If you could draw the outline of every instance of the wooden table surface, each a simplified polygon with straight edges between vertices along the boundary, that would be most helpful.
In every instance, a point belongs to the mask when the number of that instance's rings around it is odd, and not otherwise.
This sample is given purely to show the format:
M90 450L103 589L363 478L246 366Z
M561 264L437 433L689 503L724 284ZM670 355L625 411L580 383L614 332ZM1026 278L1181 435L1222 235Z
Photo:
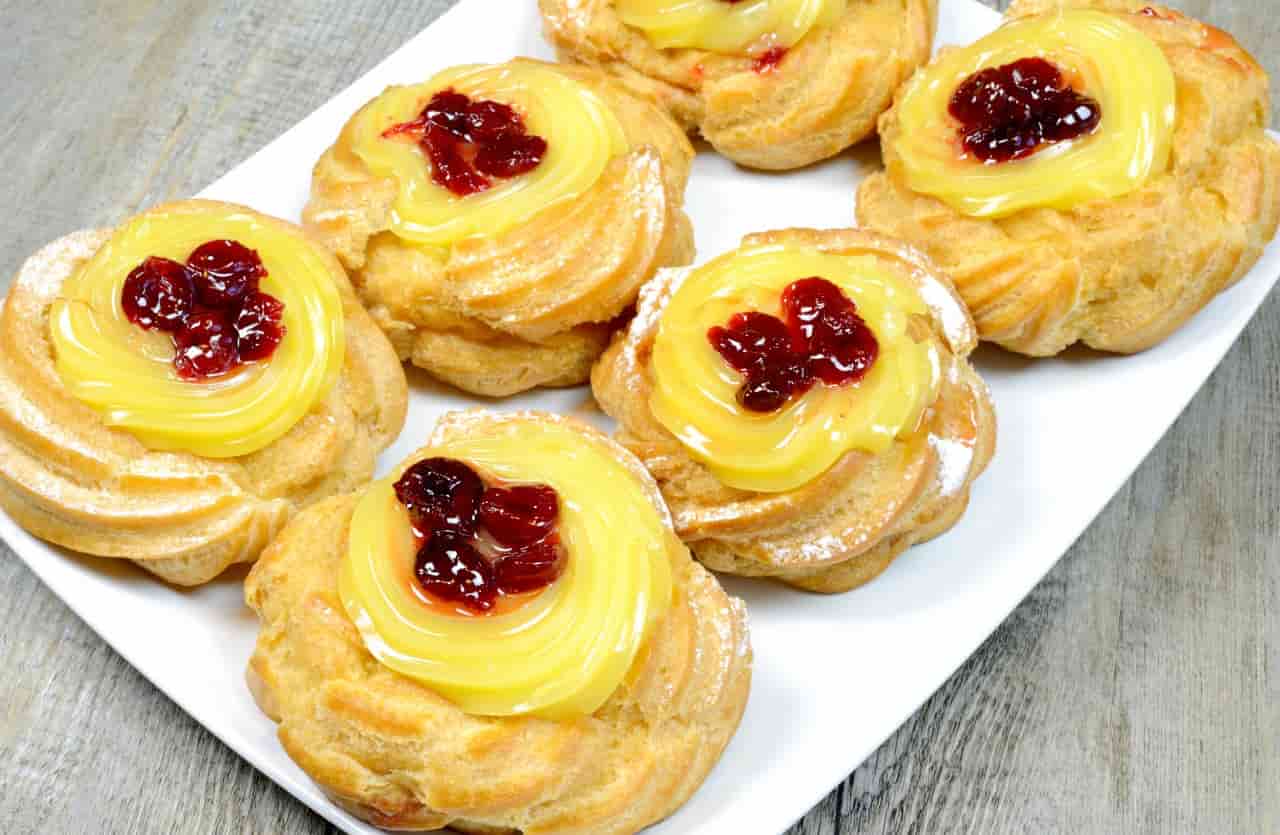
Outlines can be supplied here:
M863 833L1280 833L1280 296L1273 296L1191 406L1074 548L970 661L863 766L792 830L792 835ZM0 0L0 152L0 192L10 209L0 216L0 274L11 275L25 255L54 237L81 227L108 225L149 204L190 195L293 124L450 7L452 0ZM0 833L323 833L332 828L241 760L139 676L0 545ZM1233 32L1279 78L1280 17L1274 0L1176 0L1172 4ZM496 8L524 0L489 0Z

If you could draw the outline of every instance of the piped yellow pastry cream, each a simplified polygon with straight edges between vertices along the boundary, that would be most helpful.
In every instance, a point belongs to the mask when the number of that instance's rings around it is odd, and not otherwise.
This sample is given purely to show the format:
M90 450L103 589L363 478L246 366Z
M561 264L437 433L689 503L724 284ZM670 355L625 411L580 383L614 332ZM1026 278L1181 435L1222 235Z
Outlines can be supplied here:
M1015 19L968 47L947 51L909 82L895 106L901 123L891 164L911 190L936 197L967 216L1001 217L1030 208L1069 209L1083 202L1119 197L1135 190L1168 168L1176 111L1176 92L1173 72L1164 53L1153 40L1117 15L1088 9L1070 9L1044 15ZM950 100L962 83L979 71L1008 65L1027 58L1043 58L1058 68L1076 92L1088 96L1100 106L1101 116L1096 129L1070 140L1045 144L1032 154L1006 161L985 163L964 151L959 121L949 112Z
M653 387L649 405L655 418L725 485L758 492L782 492L796 489L819 477L851 449L879 454L899 438L915 432L927 406L935 399L942 379L937 347L916 318L928 316L929 308L913 284L871 255L839 255L796 243L750 242L692 272L676 290L661 317L652 350ZM708 332L746 310L779 315L783 290L798 280L817 276L836 285L853 303L878 344L878 355L860 381L839 385L818 383L774 412L762 413L746 410L737 397L744 375L729 365L708 339Z
M518 59L499 65L467 65L447 69L419 85L391 87L359 112L350 125L353 152L375 175L395 179L399 191L390 209L390 230L405 241L440 250L442 257L455 242L477 235L496 236L554 204L572 199L592 188L613 158L631 149L617 116L597 93L578 81L539 62ZM457 92L476 102L495 102L513 108L527 134L546 142L540 162L531 171L496 181L491 188L462 196L435 181L430 157L411 137L387 132L418 119L437 93Z
M529 714L555 719L589 715L603 704L625 679L650 631L673 603L672 561L682 550L652 486L646 486L602 436L587 432L564 419L526 414L484 421L484 432L456 435L419 451L390 478L377 482L359 499L350 525L349 546L341 564L338 586L343 608L357 626L370 653L388 668L428 685L470 714L500 716ZM548 485L559 495L558 538L566 554L559 577L539 591L513 597L484 614L463 615L427 600L414 582L418 543L411 520L393 485L410 465L435 457L461 462L492 482Z
M231 458L259 451L287 433L331 390L344 364L344 309L332 272L339 268L328 253L297 229L227 204L193 201L144 213L123 226L65 281L49 313L49 332L58 372L70 392L100 412L107 425L127 430L152 449L190 452L207 458ZM236 241L256 251L267 273L260 288L283 304L284 337L268 359L245 363L229 373L199 382L181 378L174 369L175 346L168 334L139 327L125 316L121 295L129 274L148 258L159 257L182 263L203 243L222 239Z
M651 43L658 49L692 48L728 54L752 54L772 48L791 48L815 28L833 24L843 15L849 4L848 0L667 0L616 0L617 13L622 22L644 32Z

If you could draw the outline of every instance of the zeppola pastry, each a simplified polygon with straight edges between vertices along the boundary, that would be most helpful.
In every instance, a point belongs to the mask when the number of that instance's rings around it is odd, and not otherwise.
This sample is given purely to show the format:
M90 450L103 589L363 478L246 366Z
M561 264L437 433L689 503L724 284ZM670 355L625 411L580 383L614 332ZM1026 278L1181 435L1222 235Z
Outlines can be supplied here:
M349 270L360 296L401 356L440 379L472 393L500 396L538 387L581 384L608 340L612 322L632 306L640 285L660 267L688 263L693 254L692 230L681 204L694 150L679 127L655 106L632 95L600 71L520 59L503 64L448 68L423 84L388 89L353 116L315 167L311 199L304 213L304 225L330 247Z
M539 0L547 37L564 59L604 68L635 91L664 105L688 130L697 130L717 151L741 165L772 170L794 169L834 155L874 133L877 119L889 106L896 88L929 56L936 24L937 0Z
M902 550L948 530L963 514L973 480L984 470L995 448L995 420L988 390L966 359L977 341L972 322L953 290L925 257L894 241L860 230L790 230L748 236L738 249L697 268L664 270L643 290L637 316L593 371L593 391L604 410L621 424L617 439L640 458L658 481L682 539L708 568L737 574L776 577L795 586L826 592L845 591L875 578Z
M886 170L865 180L857 193L860 224L916 243L948 271L975 319L981 337L1019 353L1048 357L1077 342L1114 353L1138 352L1161 341L1251 268L1275 233L1280 212L1280 147L1264 133L1270 114L1267 74L1229 35L1181 14L1137 0L1014 0L1004 26L967 48L945 50L904 87L880 125Z
M23 527L39 538L88 554L131 559L168 581L188 586L208 581L233 563L250 562L299 507L358 487L372 477L375 457L400 432L408 397L403 371L388 342L361 307L337 259L297 227L232 204L193 200L157 206L112 230L81 231L48 245L22 265L0 313L0 505Z
M501 415L477 410L447 414L422 448L387 477L357 494L331 499L299 515L263 555L246 582L246 599L262 622L247 678L262 710L279 724L278 736L287 753L342 807L377 826L398 830L454 829L466 832L621 835L637 831L676 810L700 785L739 724L749 687L751 656L744 607L726 594L677 538L657 487L638 460L600 433L568 418L529 412Z

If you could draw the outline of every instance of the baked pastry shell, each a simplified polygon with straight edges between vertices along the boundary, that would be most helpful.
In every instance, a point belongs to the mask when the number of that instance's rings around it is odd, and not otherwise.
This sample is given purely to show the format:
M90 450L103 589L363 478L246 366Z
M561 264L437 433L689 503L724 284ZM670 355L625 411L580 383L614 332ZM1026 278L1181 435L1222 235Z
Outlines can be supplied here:
M153 452L126 430L109 427L98 412L69 393L55 367L48 326L49 309L65 280L112 236L112 230L86 230L65 236L42 249L22 264L0 312L0 506L34 536L85 554L131 560L178 586L203 584L236 563L251 562L298 509L326 497L355 489L372 477L375 457L400 433L407 407L407 383L393 349L360 305L339 263L329 255L330 271L342 297L346 337L345 364L333 390L284 436L256 453L220 461L182 452ZM178 213L216 208L250 211L238 206L195 200L160 205L151 212ZM259 221L302 231L286 222L259 215Z
M789 244L814 247L828 253L870 256L883 260L917 287L932 313L927 325L942 357L943 380L937 400L925 411L920 428L879 455L855 450L847 453L822 475L800 488L780 493L758 493L725 486L654 417L648 403L654 385L649 363L661 313L690 270L664 270L643 292L636 317L626 332L618 335L593 372L592 387L600 406L620 424L616 439L638 457L656 478L675 520L677 532L701 562L714 570L749 576L773 577L795 586L821 592L845 592L874 578L907 548L945 532L963 516L972 483L985 468L995 449L996 421L989 391L967 360L977 341L972 323L948 281L926 257L899 242L866 231L791 229L748 236L743 244Z
M505 396L536 387L572 386L587 381L592 363L606 347L614 320L633 304L639 288L659 268L688 263L693 257L693 232L682 202L694 151L680 127L658 108L631 93L599 70L517 60L553 68L597 93L617 116L632 149L614 158L594 186L571 200L556 202L512 228L492 236L465 239L452 247L443 261L391 232L391 210L400 188L395 178L376 176L354 152L356 113L314 167L311 198L303 213L304 226L327 245L348 269L360 296L401 357L451 385L484 396Z
M622 685L596 713L576 720L471 716L426 687L379 664L366 650L359 633L344 611L337 592L338 565L346 551L349 521L358 496L331 499L299 515L267 550L246 581L246 599L263 623L248 674L251 689L264 712L279 724L278 736L289 755L343 808L383 829L418 830L448 826L466 832L581 833L632 833L670 814L688 799L718 759L741 718L749 688L751 657L745 609L681 548L673 570L673 607L655 626ZM569 418L526 412L505 416L474 410L446 415L437 426L429 446L503 420L549 420L578 426L592 442L609 447L641 483L664 520L671 523L655 484L637 460L600 433Z
M717 151L740 165L769 170L795 169L832 156L875 133L877 118L889 107L895 90L930 54L936 28L937 0L855 0L837 23L811 32L788 51L783 61L768 72L757 71L755 59L691 49L656 50L643 33L622 23L611 0L539 0L546 36L562 58L606 69L635 92L661 104L687 129L700 133Z
M1078 342L1107 352L1136 353L1162 341L1254 266L1280 223L1280 146L1265 133L1270 112L1267 74L1228 34L1181 14L1136 0L1016 0L1009 9L1010 18L1081 7L1120 14L1155 41L1171 64L1177 89L1177 113L1170 166L1137 190L1118 198L1084 203L1069 210L1033 209L998 218L968 217L932 196L915 193L905 187L894 142L903 129L893 109L879 123L886 168L863 181L856 197L859 224L915 243L947 270L972 313L982 338L1028 356L1051 356Z

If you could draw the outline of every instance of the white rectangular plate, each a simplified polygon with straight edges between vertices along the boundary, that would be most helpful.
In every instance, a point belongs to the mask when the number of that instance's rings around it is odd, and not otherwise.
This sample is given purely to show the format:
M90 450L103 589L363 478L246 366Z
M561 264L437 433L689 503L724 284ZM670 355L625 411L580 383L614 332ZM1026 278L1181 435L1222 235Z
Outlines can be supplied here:
M1280 275L1280 246L1273 244L1250 274L1160 347L1130 359L1080 356L1032 362L984 348L978 362L994 393L1000 420L999 450L991 470L978 481L967 516L950 534L909 552L870 586L841 596L819 597L767 583L725 581L750 607L756 658L753 692L741 729L710 779L687 806L652 833L725 832L770 835L783 831L869 755L970 655L1056 562L1151 449L1230 347ZM255 638L256 619L242 604L240 583L228 579L191 592L169 588L129 565L69 555L33 539L0 513L0 533L45 583L136 668L228 745L320 814L348 832L375 832L331 805L277 745L273 726L255 707L241 677ZM532 0L502 3L503 25L492 27L493 0L466 0L349 88L203 193L297 220L308 194L310 168L351 113L388 84L416 82L451 64L501 60L520 54L549 57ZM855 185L874 165L874 147L786 176L747 172L708 152L698 157L688 195L701 261L733 247L745 233L791 226L851 226ZM476 402L414 377L410 416L402 438L380 461L383 472L420 444L439 413ZM999 16L972 0L942 0L940 43L968 43L994 27ZM489 406L578 410L588 396L584 389L521 396Z

